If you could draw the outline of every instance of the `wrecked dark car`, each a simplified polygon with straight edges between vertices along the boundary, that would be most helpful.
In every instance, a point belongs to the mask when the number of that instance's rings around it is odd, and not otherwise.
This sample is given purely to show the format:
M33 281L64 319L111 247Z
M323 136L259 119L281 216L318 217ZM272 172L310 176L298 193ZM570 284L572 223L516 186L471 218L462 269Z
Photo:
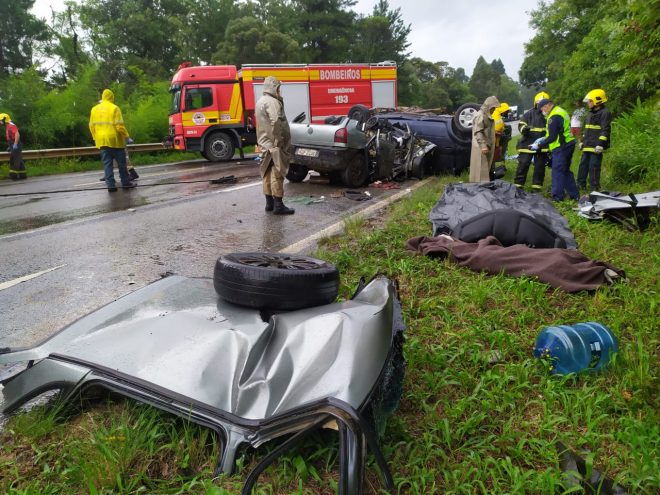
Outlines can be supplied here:
M427 163L427 173L436 175L447 174L459 175L469 168L472 133L472 121L480 106L474 103L466 103L457 109L453 115L438 115L430 113L421 113L390 111L384 111L376 114L381 118L386 118L391 124L406 125L414 133L416 137L437 145L433 155Z
M293 182L300 182L304 180L310 169L340 181L347 187L356 188L372 181L413 177L423 178L428 162L432 157L436 145L415 135L406 123L391 122L387 119L378 115L365 119L356 119L350 116L329 117L324 124L310 124L296 123L297 117L290 125L293 150L287 179Z
M286 437L248 476L243 492L250 494L259 474L276 458L298 442L307 432L321 427L338 430L340 457L339 494L362 494L367 450L373 454L388 489L393 490L392 476L378 445L376 430L397 405L401 394L404 365L402 348L404 325L394 283L381 275L366 283L361 280L351 300L336 302L339 276L335 266L313 258L272 253L236 253L218 258L213 279L170 276L138 290L83 317L35 347L22 349L0 349L0 363L27 363L27 368L0 381L0 412L10 413L48 390L58 390L65 404L74 404L81 395L106 390L150 405L215 430L223 446L216 473L232 473L238 448L245 445L256 447L266 442Z

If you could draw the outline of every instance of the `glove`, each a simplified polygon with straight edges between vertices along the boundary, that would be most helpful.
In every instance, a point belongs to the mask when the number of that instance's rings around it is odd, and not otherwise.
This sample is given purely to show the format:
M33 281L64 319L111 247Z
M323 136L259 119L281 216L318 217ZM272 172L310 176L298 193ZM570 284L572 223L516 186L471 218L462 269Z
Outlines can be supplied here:
M19 149L19 145L15 143L12 144L12 148L13 150L17 150ZM602 147L601 150L602 152Z
M579 150L582 150L584 145L583 144L581 141L579 144Z
M533 142L529 147L530 150L536 151L540 148L540 144L543 140L545 138L539 138Z
M599 154L601 154L604 150L605 149L601 146L596 146L594 149L594 153Z
M133 144L134 142L134 140L130 137L128 137L127 140L127 144Z

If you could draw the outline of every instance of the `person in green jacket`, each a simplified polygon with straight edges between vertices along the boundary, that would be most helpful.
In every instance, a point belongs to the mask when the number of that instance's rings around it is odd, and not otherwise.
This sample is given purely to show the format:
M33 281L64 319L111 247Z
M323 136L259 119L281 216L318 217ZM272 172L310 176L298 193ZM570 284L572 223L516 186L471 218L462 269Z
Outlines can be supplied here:
M570 130L570 116L564 109L556 105L549 99L545 98L539 101L537 105L541 110L547 121L545 137L539 138L529 147L535 151L547 147L551 154L551 161L552 179L551 192L553 200L560 201L564 199L565 191L570 199L576 200L580 197L574 176L570 169L571 161L575 149L576 141Z

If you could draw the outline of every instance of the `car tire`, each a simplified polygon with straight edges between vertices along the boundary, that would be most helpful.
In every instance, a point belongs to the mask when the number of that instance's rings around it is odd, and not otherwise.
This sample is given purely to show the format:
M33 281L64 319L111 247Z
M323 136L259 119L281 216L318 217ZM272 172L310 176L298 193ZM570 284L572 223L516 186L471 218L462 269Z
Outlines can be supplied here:
M233 158L235 150L235 146L233 141L229 135L223 132L216 132L205 138L204 151L207 159L214 162L225 161L231 160Z
M412 161L412 176L420 180L422 180L425 176L425 169L426 161L424 156L420 157L414 157Z
M366 122L370 118L371 114L369 108L362 104L358 104L350 108L347 115L350 119L357 120L361 124Z
M481 107L477 104L473 103L467 103L460 106L454 114L452 121L457 131L462 134L466 134L471 133L472 125L472 120Z
M251 308L285 310L293 310L332 303L336 300L339 287L339 271L333 264L312 257L266 252L242 252L223 255L217 260L214 272L214 286L217 293L221 298L231 303Z
M366 159L363 155L357 155L347 164L346 168L341 171L341 180L344 185L350 188L357 188L363 186L369 177L369 170Z
M295 183L299 183L303 181L307 176L309 170L306 166L297 164L290 163L286 177L289 181Z

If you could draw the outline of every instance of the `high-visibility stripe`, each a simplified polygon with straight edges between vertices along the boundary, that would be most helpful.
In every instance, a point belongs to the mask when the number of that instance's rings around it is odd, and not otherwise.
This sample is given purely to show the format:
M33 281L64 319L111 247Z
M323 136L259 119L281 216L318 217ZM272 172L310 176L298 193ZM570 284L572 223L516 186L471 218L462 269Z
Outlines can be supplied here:
M588 152L595 152L595 148L591 147L583 147L582 151L585 152L585 151Z
M229 112L232 121L237 121L241 119L242 115L242 107L240 104L240 99L241 97L239 84L234 84L230 105Z
M309 77L307 68L286 69L282 68L244 68L241 73L244 81L247 82L260 79L269 76L273 76L283 82L306 81L310 78Z
M387 80L396 79L396 68L371 68L370 73L371 71L371 80Z
M586 124L585 127L587 129L591 129L600 130L601 128L601 126L600 125Z
M520 153L527 153L534 154L538 152L527 148L519 148L516 150ZM549 150L549 148L546 148L539 150L539 152L548 152Z
M605 141L609 140L608 139L607 136L602 135L598 137L600 138L598 139Z
M530 131L535 132L545 132L545 128L530 128Z

